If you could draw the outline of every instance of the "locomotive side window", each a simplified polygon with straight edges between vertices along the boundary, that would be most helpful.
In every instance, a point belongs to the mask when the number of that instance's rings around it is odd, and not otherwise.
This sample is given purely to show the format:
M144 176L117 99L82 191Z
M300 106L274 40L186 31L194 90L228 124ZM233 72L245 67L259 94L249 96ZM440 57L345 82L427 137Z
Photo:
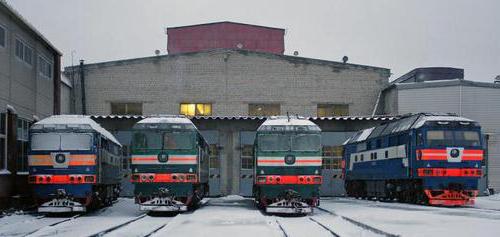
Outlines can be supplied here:
M60 144L61 138L59 134L49 133L45 133L47 134L34 134L32 135L31 148L33 150L59 150L60 148Z
M290 141L289 136L276 134L262 134L264 135L259 135L259 139L258 144L260 150L263 151L286 151L290 150Z
M164 133L163 138L163 149L192 149L193 147L193 138L192 134L188 133L180 132L174 132L170 133Z
M292 147L291 147L293 151L317 151L320 149L321 145L320 139L320 135L312 134L304 134L300 135L296 135L292 137Z
M61 134L61 150L90 150L92 146L92 135L88 134Z

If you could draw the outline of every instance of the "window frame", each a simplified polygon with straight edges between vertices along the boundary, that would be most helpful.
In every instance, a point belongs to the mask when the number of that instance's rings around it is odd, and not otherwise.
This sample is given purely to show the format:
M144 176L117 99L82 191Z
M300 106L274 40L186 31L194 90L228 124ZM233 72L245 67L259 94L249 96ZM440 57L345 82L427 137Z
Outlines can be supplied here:
M248 116L277 116L281 115L281 104L279 103L248 103ZM266 111L265 107L267 106L277 106L277 109L278 110L277 113L272 113L262 112L261 114L257 113L252 113L253 106L254 107L258 108L259 107L263 107L262 111ZM276 109L276 108L271 108L267 107L270 109L268 110L272 110Z
M349 104L333 103L318 103L316 106L317 109L316 113L317 117L322 117L341 116L349 116ZM335 107L337 106L345 106L346 112L345 114L339 113L341 114L335 114ZM320 109L324 109L324 115L320 115ZM332 113L330 114L326 113L326 109L327 111L328 109L332 111Z
M180 103L179 104L179 114L191 117L196 116L212 116L213 112L213 103L209 102L182 102ZM194 106L194 114L192 114L192 115L188 113L188 109L187 108L184 114L183 111L183 106L190 106L190 105ZM198 113L198 111L197 107L199 106L201 105L203 106L203 110L206 110L206 106L210 107L209 108L209 113Z
M0 166L0 170L6 170L8 169L7 154L7 143L8 125L7 112L2 112L0 115L4 117L3 123L4 121L4 126L5 130L4 133L0 133L0 138L4 139L3 140L3 144L0 144L3 148L3 155L1 160L0 158L0 162L2 163ZM2 121L0 118L0 122Z
M110 102L110 110L111 114L120 115L142 115L143 113L144 108L144 103L142 102ZM136 104L140 106L140 114L135 113L131 113L130 114L128 106L132 104ZM124 113L117 113L113 112L113 107L118 105L123 106L124 106Z
M42 54L38 54L37 60L38 64L38 75L42 78L50 80L53 78L54 74L54 65L53 61L49 59L49 58ZM49 74L51 75L45 75L43 71L42 70L44 65L42 65L42 61L46 61L45 62L49 67Z
M32 67L33 67L36 62L35 63L34 56L36 55L35 52L35 48L28 43L21 37L17 35L16 34L15 41L15 54L16 58L26 64L27 66ZM26 59L26 49L32 50L31 51L31 60L28 62ZM22 57L19 56L17 50L18 52L18 41L21 45L22 51Z
M4 32L3 35L3 45L0 43L0 49L6 48L7 46L7 41L8 43L7 37L8 39L7 34L7 29L4 25L0 23L0 27L3 31ZM0 42L1 42L2 39L0 39Z

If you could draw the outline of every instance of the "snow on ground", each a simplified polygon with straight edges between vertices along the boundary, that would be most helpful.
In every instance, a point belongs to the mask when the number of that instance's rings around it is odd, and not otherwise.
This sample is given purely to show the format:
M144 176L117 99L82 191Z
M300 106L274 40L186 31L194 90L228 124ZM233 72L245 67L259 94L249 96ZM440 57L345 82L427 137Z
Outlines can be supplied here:
M46 226L29 236L87 236L98 233L98 232L116 225L123 223L144 213L139 211L139 207L135 205L133 199L128 199L122 198L112 206L102 210L91 213L69 221L53 226Z
M22 215L14 215L6 216L0 219L0 236L23 236L27 234L35 231L41 228L66 219L67 218L43 218L43 216L38 216L26 214L25 215L21 214Z
M476 200L474 207L483 209L498 210L500 211L500 194L495 194L495 195L479 197Z
M266 215L254 207L252 199L234 196L211 199L197 210L176 215L163 215L147 216L106 234L105 236L143 236L157 229L155 236L253 236L264 237L285 236L280 227L291 237L332 236L326 228L342 236L375 236L379 234L353 224L341 217L344 216L386 232L403 236L500 236L500 195L478 198L475 206L451 208L360 200L349 198L322 198L321 207L334 212L338 216L319 210L310 215L297 217ZM88 236L136 218L143 214L133 200L122 198L112 206L53 226L49 225L68 219L67 217L45 217L40 215L14 214L0 218L0 236Z
M191 213L181 214L169 222L167 226L156 233L152 236L194 236L198 237L219 236L239 236L237 237L249 236L253 237L257 236L262 237L267 236L271 237L275 236L283 237L282 233L280 233L275 221L272 217L265 216L258 210L254 208L252 199L247 199L235 196L231 196L225 198L211 199L206 205Z
M322 200L321 206L336 213L370 225L374 227L393 234L398 234L402 236L500 236L500 211L493 211L470 208L457 208L435 207L397 203L387 203L363 200L358 200L350 198L334 198L327 200Z

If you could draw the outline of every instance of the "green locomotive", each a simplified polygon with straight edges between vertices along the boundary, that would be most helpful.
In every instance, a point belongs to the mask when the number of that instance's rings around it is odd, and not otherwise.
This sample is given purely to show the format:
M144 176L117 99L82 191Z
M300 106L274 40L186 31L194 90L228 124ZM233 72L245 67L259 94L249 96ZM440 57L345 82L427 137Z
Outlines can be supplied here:
M146 118L138 122L133 128L132 157L131 167L132 171L131 182L135 185L134 193L141 210L172 212L187 211L190 207L195 207L208 192L208 145L195 126L189 119L183 116L166 116L161 116Z
M321 130L317 125L306 119L297 116L293 118L287 117L270 117L258 128L255 143L255 170L253 192L257 205L268 213L286 214L305 213L311 213L314 207L319 205L319 188L322 182L321 169L322 162L321 149Z

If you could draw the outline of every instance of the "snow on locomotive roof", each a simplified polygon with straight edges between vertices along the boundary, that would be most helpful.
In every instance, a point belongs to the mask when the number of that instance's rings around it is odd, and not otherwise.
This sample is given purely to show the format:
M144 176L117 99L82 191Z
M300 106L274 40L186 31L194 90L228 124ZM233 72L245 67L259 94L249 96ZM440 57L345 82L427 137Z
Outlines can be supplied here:
M145 123L163 123L182 124L193 124L191 120L184 116L160 116L162 115L159 116L146 118L139 121L138 124Z
M464 122L475 122L472 120L467 118L456 116L422 116L415 124L412 128L418 128L424 125L426 123L424 122L433 121L441 121L445 122L449 121Z
M110 140L115 143L121 146L121 143L108 131L102 127L88 116L80 115L54 115L49 117L48 117L37 122L32 126L35 127L38 125L66 125L70 124L75 125L88 125L94 130Z
M460 122L469 123L474 122L473 120L466 118L453 115L442 115L424 114L422 113L409 116L389 123L383 124L379 126L366 129L358 132L344 142L344 145L350 143L360 142L365 140L369 138L387 135L389 134L396 133L410 129L414 129L422 127L425 123L429 121L454 122Z
M265 120L258 129L259 130L267 130L264 128L267 128L271 126L306 126L312 128L311 130L315 130L320 131L320 129L316 124L305 118L301 117L290 117L290 118L286 116L273 116Z

